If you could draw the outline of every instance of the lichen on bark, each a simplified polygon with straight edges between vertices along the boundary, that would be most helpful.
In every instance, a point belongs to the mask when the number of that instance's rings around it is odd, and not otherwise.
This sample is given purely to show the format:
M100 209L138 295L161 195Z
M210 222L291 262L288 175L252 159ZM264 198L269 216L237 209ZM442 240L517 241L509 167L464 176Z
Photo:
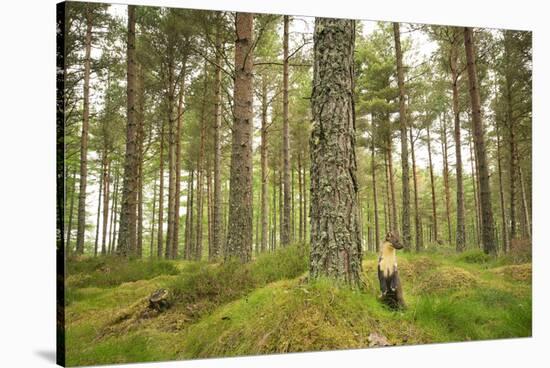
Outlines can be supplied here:
M353 61L355 30L355 21L337 19L317 18L315 23L314 44L314 74L312 98L313 129L310 141L311 173L311 212L310 216L311 236L310 278L314 279L325 275L356 287L360 287L361 261L361 243L357 199L358 189L356 175L357 166L355 152L355 119L353 95Z

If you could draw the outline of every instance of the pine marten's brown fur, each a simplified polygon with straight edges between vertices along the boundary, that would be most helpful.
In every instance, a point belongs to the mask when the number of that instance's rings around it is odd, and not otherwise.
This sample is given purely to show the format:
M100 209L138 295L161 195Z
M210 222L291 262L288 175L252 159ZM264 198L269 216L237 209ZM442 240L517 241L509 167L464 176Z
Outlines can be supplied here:
M378 266L378 277L380 282L380 286L382 294L381 298L383 302L393 309L400 309L406 307L403 297L402 289L398 273L397 266L396 250L403 248L397 235L390 231L387 234L385 240L382 244L380 250Z

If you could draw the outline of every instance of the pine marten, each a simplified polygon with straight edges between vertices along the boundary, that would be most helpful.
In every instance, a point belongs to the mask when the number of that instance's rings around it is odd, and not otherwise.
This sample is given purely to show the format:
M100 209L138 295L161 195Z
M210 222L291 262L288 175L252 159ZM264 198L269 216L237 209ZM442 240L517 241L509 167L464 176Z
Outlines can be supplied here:
M391 308L394 309L401 309L406 307L403 297L402 289L398 273L397 266L396 250L404 248L402 244L401 244L397 235L390 231L387 234L384 242L382 243L379 256L378 267L378 276L382 293L381 300Z

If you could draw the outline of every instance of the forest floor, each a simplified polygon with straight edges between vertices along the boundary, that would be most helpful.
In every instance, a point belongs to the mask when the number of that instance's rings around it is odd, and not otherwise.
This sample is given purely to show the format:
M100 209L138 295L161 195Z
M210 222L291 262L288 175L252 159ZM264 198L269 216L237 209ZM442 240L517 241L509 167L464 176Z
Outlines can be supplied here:
M398 260L407 308L403 311L391 311L378 301L379 291L376 272L376 255L368 252L363 260L365 291L360 292L340 287L330 280L307 281L307 253L303 248L292 246L259 257L244 267L234 263L216 264L182 261L123 261L113 258L85 258L67 262L66 297L66 363L71 366L184 359L368 347L371 332L384 336L391 345L417 344L531 336L532 319L531 266L528 258L507 256L493 259L476 250L457 255L451 249L419 253L398 253ZM168 288L172 307L161 313L148 309L148 295L160 288Z

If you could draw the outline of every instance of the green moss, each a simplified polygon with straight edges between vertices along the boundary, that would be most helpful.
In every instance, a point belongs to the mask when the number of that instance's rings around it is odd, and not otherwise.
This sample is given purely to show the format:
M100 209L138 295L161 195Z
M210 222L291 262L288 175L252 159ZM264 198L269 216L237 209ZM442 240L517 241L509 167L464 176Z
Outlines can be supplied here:
M308 282L305 276L308 264L306 247L292 246L259 257L249 264L234 263L212 264L196 262L169 262L177 272L152 276L156 272L144 271L144 279L133 280L138 274L124 273L109 287L96 275L105 264L99 259L81 261L86 263L73 265L82 279L91 274L89 281L72 282L67 290L67 356L69 365L79 365L167 360L174 359L368 347L368 335L374 332L387 338L392 345L531 336L531 264L496 267L499 260L486 263L464 261L463 255L434 253L430 254L399 253L398 260L407 309L395 313L378 301L379 289L376 271L377 256L369 253L363 262L364 291L353 290L324 278ZM161 287L170 289L173 305L167 312L154 314L145 314L147 295ZM143 266L144 261L131 261L122 268L132 269Z

